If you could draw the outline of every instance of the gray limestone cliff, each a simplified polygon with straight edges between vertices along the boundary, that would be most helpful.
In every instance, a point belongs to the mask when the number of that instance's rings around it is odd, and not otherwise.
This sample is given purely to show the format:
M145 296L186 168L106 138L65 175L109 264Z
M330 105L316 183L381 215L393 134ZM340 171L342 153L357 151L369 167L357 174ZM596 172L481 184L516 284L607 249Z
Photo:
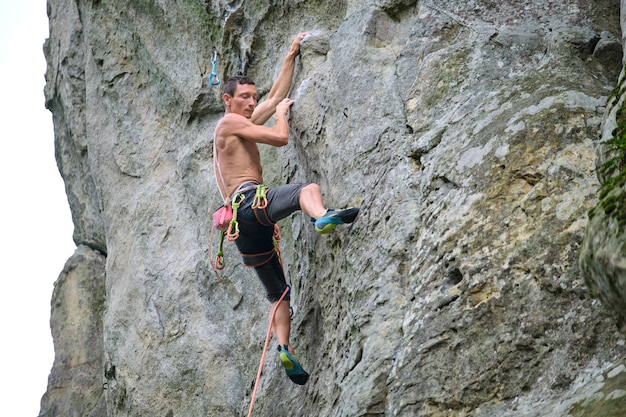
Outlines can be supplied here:
M262 147L267 185L306 180L319 183L329 207L362 206L357 222L320 237L300 212L281 222L283 259L293 290L293 344L312 379L302 388L288 381L272 349L265 366L253 416L617 417L626 414L626 349L624 337L624 225L623 184L597 175L612 137L619 136L624 96L622 65L626 0L410 0L177 0L48 0L50 35L44 47L47 60L46 104L54 119L56 157L73 215L76 250L55 283L51 319L56 355L39 416L162 416L166 417L241 416L247 413L267 325L269 306L254 272L242 266L233 244L227 245L224 282L218 283L210 268L217 241L211 234L210 213L220 204L212 169L212 130L223 113L219 87L209 85L213 50L218 53L216 68L220 80L241 72L255 79L261 96L267 93L293 37L301 31L315 31L302 45L290 97L296 100L290 115L290 145L279 149Z

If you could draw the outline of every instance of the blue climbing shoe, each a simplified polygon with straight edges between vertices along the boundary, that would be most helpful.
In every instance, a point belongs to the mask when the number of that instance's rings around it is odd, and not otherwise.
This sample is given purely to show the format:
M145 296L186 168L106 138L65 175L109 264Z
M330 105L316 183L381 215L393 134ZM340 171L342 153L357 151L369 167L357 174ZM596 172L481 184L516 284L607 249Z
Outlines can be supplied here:
M280 359L284 367L288 377L295 383L299 385L304 385L308 381L309 375L306 371L304 371L299 363L295 358L288 350L287 344L282 347L278 345Z
M355 219L359 212L360 208L347 208L349 209L339 210L329 209L325 215L320 218L315 220L315 230L321 234L326 234L332 232L336 226L341 224L352 223Z

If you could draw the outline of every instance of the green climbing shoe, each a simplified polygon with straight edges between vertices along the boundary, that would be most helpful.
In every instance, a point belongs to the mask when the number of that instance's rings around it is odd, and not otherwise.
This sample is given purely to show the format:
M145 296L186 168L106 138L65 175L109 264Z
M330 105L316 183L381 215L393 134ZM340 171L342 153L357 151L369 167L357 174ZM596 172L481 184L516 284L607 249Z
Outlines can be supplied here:
M315 220L315 228L318 233L325 234L332 232L336 226L341 224L352 223L355 219L359 212L360 208L349 208L342 210L337 210L329 209L325 215Z
M288 350L287 344L282 347L278 346L280 359L284 367L288 377L295 383L299 385L304 385L308 381L309 375L306 371L304 371L299 363L296 359Z

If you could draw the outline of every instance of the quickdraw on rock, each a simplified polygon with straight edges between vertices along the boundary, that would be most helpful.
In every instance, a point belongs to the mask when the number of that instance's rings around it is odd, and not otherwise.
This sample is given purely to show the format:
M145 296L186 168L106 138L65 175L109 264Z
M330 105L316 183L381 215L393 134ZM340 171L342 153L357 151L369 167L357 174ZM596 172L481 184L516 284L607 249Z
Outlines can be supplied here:
M217 51L214 47L213 50L213 55L211 63L212 63L212 70L209 77L209 81L210 85L215 86L219 85L220 83L216 70L217 60L218 55Z

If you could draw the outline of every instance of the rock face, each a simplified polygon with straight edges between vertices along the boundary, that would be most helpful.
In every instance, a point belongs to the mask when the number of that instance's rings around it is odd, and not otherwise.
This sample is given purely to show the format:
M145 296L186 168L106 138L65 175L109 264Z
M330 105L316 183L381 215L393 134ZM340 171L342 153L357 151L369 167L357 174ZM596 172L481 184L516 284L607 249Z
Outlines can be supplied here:
M626 113L625 108L626 90L624 84L626 74L622 70L618 83L608 100L606 114L603 122L598 157L599 177L603 184L600 194L601 201L589 214L589 223L587 227L580 258L581 269L592 294L602 300L612 312L622 332L626 332L626 252L625 247L626 199L626 170L624 164L626 160L625 148L626 142ZM626 33L626 19L622 17L622 30ZM622 15L624 15L626 8L626 2L622 1Z
M76 252L57 281L51 304L56 357L40 416L239 416L247 413L270 310L254 272L242 266L233 244L226 247L225 282L217 283L210 266L217 245L210 232L210 213L220 204L212 169L212 132L223 111L219 88L209 85L212 52L217 50L219 79L242 72L256 80L260 94L266 94L294 35L310 29L315 35L303 42L292 91L291 138L288 147L262 149L267 185L299 181L319 182L329 207L362 206L357 223L320 237L300 212L281 223L283 257L294 292L293 344L312 378L304 388L289 383L275 355L268 356L254 411L255 416L601 416L623 416L626 409L624 343L611 314L600 291L589 291L605 263L579 262L589 210L597 205L596 149L615 114L606 107L623 65L618 0L536 0L497 2L489 0L245 1L57 1L49 1L50 37L44 46L48 63L46 99L54 118L58 164L65 183L75 225ZM594 215L585 242L589 258L617 259L625 254L617 242L602 246L590 233L623 239L624 233Z
M102 354L103 350L102 325L105 297L103 284L105 277L105 259L103 255L85 246L79 246L72 257L68 261L56 283L53 298L51 325L55 346L55 360L49 380L48 390L42 401L42 416L106 416L102 377Z

